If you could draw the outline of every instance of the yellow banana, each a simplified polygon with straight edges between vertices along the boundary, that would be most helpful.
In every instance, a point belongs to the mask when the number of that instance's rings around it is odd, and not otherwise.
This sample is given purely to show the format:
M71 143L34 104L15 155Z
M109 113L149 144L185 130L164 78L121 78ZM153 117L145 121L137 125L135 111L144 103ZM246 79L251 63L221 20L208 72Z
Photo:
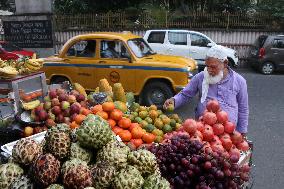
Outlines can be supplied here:
M81 94L85 96L86 98L87 96L87 95L84 87L78 83L74 83L74 89L80 93Z
M28 103L23 102L22 105L23 109L27 110L31 110L35 108L40 105L40 101L38 100L33 100L35 101L27 102Z

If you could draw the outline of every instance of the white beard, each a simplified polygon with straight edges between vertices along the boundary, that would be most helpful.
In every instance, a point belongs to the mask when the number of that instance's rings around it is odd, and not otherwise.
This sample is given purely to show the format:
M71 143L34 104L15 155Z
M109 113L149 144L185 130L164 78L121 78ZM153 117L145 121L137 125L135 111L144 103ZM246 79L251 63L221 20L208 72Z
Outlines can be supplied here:
M211 76L208 72L207 67L205 67L204 72L204 78L208 84L215 84L221 81L223 77L224 73L222 69L216 76Z
M216 76L212 76L208 73L207 68L208 67L205 67L204 72L204 78L202 84L202 91L201 102L202 104L205 100L207 96L208 92L209 84L215 84L221 81L222 79L224 74L223 70L219 72Z

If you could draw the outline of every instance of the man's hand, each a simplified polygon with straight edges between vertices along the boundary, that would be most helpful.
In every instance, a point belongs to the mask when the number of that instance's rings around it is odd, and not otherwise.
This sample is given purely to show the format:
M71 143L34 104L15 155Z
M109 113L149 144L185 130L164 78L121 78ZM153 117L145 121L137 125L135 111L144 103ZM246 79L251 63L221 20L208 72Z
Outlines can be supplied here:
M168 110L170 106L173 106L173 109L175 107L175 103L174 98L169 98L171 99L167 99L164 104L163 107L164 110Z

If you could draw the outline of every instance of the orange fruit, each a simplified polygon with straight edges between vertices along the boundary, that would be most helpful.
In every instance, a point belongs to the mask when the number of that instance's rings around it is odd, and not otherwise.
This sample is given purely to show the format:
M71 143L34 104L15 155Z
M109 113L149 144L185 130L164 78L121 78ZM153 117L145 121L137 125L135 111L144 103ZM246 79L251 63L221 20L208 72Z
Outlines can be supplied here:
M103 111L102 106L103 105L97 104L99 105L95 105L95 106L91 108L91 110L93 113L94 114L95 114L99 111Z
M86 116L82 114L77 114L79 115L76 115L74 119L76 123L80 125L82 123Z
M150 133L144 133L142 137L142 140L147 143L149 144L153 142L154 142L154 141L156 137L154 134Z
M100 116L104 119L107 120L108 118L108 113L104 111L99 111L95 114Z
M74 121L70 124L70 128L73 129L78 128L80 126Z
M128 130L132 131L132 129L136 127L140 127L141 126L137 123L131 123L131 124Z
M136 127L132 129L131 133L133 138L136 139L141 139L144 133L141 127Z
M119 120L118 125L122 128L126 129L130 127L131 125L131 120L128 118L123 118Z
M123 130L123 129L117 126L113 126L115 127L112 127L112 131L117 135L119 132Z
M122 131L118 132L118 134L123 142L127 142L131 140L132 136L130 132L131 131L125 130L120 130Z
M111 128L113 128L116 124L115 120L111 119L109 119L107 120Z
M81 112L81 114L86 115L87 117L87 115L92 113L92 111L86 108L82 107Z
M110 114L110 118L114 120L119 121L122 117L123 116L123 112L117 109L114 109Z
M114 110L115 108L115 106L113 102L104 102L102 105L102 107L103 111L110 112Z
M143 144L143 140L141 139L131 139L130 142L135 145L136 149L137 148L141 145Z

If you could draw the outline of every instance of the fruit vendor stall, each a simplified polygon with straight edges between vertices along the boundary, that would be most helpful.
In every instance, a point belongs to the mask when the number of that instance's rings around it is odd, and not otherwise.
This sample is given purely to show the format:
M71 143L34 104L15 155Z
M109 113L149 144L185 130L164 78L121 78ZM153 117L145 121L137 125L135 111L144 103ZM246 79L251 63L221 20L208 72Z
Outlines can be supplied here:
M79 83L74 83L70 89L62 87L50 88L45 92L42 88L42 93L34 95L17 91L20 95L20 115L26 115L29 119L23 121L21 117L15 120L20 123L21 138L1 146L2 154L9 158L9 161L0 165L0 188L47 188L51 189L58 188L84 188L151 189L155 188L159 189L184 188L200 189L245 188L247 183L250 179L250 161L252 150L250 145L235 128L234 124L228 120L228 115L225 111L221 110L217 101L210 101L204 114L197 120L189 118L182 119L179 115L173 113L172 109L160 110L154 105L147 107L136 103L133 93L124 91L123 85L116 83L111 87L106 79L100 79L97 90L88 94ZM10 127L11 123L6 122L5 127Z

